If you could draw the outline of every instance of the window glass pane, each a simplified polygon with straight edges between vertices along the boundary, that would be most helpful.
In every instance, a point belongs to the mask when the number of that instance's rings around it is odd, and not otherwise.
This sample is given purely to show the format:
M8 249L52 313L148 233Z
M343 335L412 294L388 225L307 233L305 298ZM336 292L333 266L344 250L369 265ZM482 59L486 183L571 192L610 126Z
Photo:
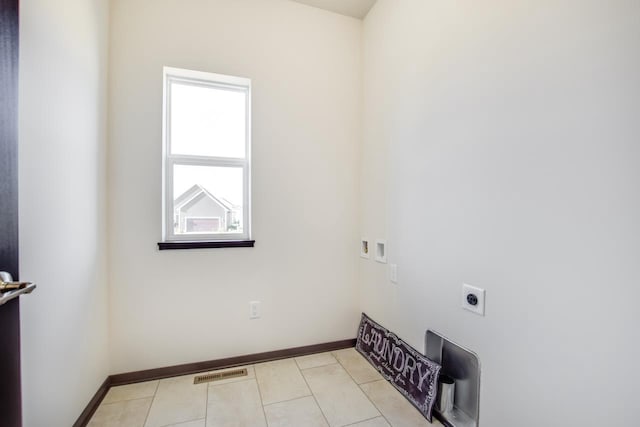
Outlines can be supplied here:
M243 169L239 167L214 167L210 166L174 165L173 221L174 233L178 235L202 234L243 233Z
M170 137L172 154L245 158L246 119L246 92L242 91L172 82L171 86L170 117Z

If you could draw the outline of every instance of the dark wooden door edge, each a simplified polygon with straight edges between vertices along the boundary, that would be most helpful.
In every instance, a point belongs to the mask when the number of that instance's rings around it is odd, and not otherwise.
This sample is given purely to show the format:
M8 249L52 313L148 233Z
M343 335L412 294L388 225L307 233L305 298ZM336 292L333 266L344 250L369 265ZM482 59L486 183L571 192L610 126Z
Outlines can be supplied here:
M111 386L111 378L107 377L93 397L88 404L80 416L77 420L73 425L73 427L82 427L86 426L97 409Z
M82 427L86 426L110 388L114 386L122 385L190 374L245 365L308 355L354 347L357 339L348 339L339 341L254 354L221 359L146 370L112 375L107 378L96 393L76 422L72 427Z
M18 128L19 33L19 0L0 0L0 174L0 193L2 210L0 212L0 270L10 273L15 280L19 280L19 233ZM22 426L21 362L20 346L20 308L18 299L14 299L0 307L0 324L2 328L0 335L0 426Z

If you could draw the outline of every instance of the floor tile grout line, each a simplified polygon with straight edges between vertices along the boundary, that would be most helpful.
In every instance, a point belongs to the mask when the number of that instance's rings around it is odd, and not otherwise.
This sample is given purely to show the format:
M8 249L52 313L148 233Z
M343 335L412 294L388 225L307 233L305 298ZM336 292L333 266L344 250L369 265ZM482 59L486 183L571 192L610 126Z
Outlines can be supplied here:
M265 406L262 399L262 395L260 390L259 385L256 380L256 387L257 385L260 401L260 402L265 423L266 424L268 425L269 423L266 415Z
M297 396L292 398L274 402L270 402L265 405L264 400L262 397L263 406L268 406L274 404L286 402L294 400L305 397L312 396L313 393L306 383L306 380L305 382L308 392L309 393L301 396ZM298 371L304 382L304 377L301 372L295 360L295 357L291 357L284 359L280 359L276 361L268 362L264 363L280 362L293 361L293 365ZM257 379L258 375L257 374L258 371L256 369L256 381L259 387L259 382Z
M255 380L255 377L251 378L239 379L233 379L235 380L223 383L210 382L200 384L207 384L207 388L212 387L219 387L227 385L241 382L245 382L253 380Z
M314 396L313 395L313 393L310 393L310 394L293 398L280 401L266 404L263 404L263 406L271 406L279 404L292 402L298 400L310 397Z
M156 396L159 388L160 380L157 380L157 382L149 408L147 412L143 426L146 426L153 404L155 401Z
M176 425L198 421L203 419L203 418L198 417L200 418L194 418L189 420L185 420L176 422L173 422L169 424L164 424L157 427L170 427ZM147 419L145 419L145 427L146 427L146 422L147 424L149 413L150 415L151 405L147 414ZM204 420L205 422L205 427L206 425L206 417L207 405L205 405L205 416ZM163 380L159 380L158 384L156 388L156 394L159 387L159 382ZM153 405L153 401L155 401L155 394L151 404L152 405ZM207 403L208 401L208 386L207 388ZM176 378L178 377L171 377L167 379ZM203 385L201 384L197 384L198 385ZM192 385L196 385L196 384L192 384Z
M351 374L345 365L343 364L338 360L339 364L341 365L344 370L359 388L364 392L361 388L360 386L363 384L367 384L373 382L381 380L385 380L384 379L382 376L380 379L374 380L368 382L362 383L358 383L354 377Z
M384 377L380 379L361 384L358 384L346 367L338 360L340 359L336 357L340 364L343 368L346 373L347 373L364 395L379 413L381 417L385 419L389 425L393 427L393 424L387 418L383 413L380 408L376 405L362 388L361 386L364 384L368 384L376 381L385 380ZM366 363L370 363L366 359L362 358Z
M384 415L383 411L382 411L362 388L359 384L358 386L367 398L378 411L381 415L387 422L390 426L394 427L394 424Z
M298 367L301 372L307 370L319 368L332 365L339 364L336 359L336 362L315 366L303 368Z
M211 384L208 384L206 388L207 390L206 394L205 407L205 427L206 427L208 415L209 399L209 391L210 387L208 386Z
M263 417L265 425L266 426L268 426L268 422L264 408L264 406L261 393L257 379L258 378L254 378L253 381L255 384L256 388L258 392L258 396L260 400L259 405L262 410Z
M201 420L203 420L203 418L195 418L197 419L193 419L184 421L180 421L176 423L166 424L158 427L170 427L182 424L189 423ZM206 418L204 418L205 422L206 425Z
M349 376L354 382L358 388L366 398L373 406L378 412L380 417L384 418L386 420L389 425L393 427L393 425L386 417L381 410L371 399L363 389L362 388L360 383L359 385L356 381L345 366L340 363L343 369ZM364 420L362 421L357 421L360 422L366 421L368 420ZM370 419L377 418L378 417L374 417ZM375 380L378 381L380 380ZM373 382L375 381L370 381Z
M381 375L379 379L374 380L365 382L358 384L355 380L351 375L345 366L340 363L343 367L346 372L347 372L362 391L367 398L374 406L378 410L382 417L386 420L389 425L393 427L393 425L387 417L383 413L381 409L379 408L362 388L363 385L367 385L376 382L383 381L389 384L391 383ZM363 356L363 360L368 363L368 362ZM357 354L362 357L358 352ZM379 373L377 370L376 368L376 372Z
M114 402L108 403L101 403L96 410L90 419L89 418L88 424L90 424L99 409L108 406L117 405L126 403L131 402L144 400L151 399L151 401L149 405L149 409L150 408L153 401L153 397L147 396L145 397L141 397L139 398L122 400ZM147 410L147 416L148 414L148 410ZM146 421L146 416L145 418L145 423Z
M333 354L333 351L324 351L326 352L315 353L303 356L298 356L293 358L300 371L307 369L313 369L313 368L325 366L337 363L339 363ZM310 358L314 356L322 355L326 354L332 357L335 361L330 363L318 365L316 366L312 366L304 368L301 367L298 361L298 359L305 358Z
M318 354L326 353L335 359L335 361L316 366L309 367L302 369L295 356L290 358L294 363L310 394L276 402L265 404L258 380L257 370L254 371L254 378L249 378L237 379L221 384L213 382L208 382L207 387L205 406L205 416L204 421L206 426L208 415L209 387L215 387L234 383L238 382L255 381L265 422L268 424L265 408L268 406L304 399L308 397L312 397L328 425L330 424L325 413L319 403L303 372L313 369L336 365L340 366L373 406L380 414L376 416L344 425L345 427L372 420L378 418L384 419L389 425L394 426L387 418L364 390L362 386L386 380L382 377L374 380L358 383L342 361L336 355L337 351L317 353ZM125 399L103 404L110 405L138 400L151 399L144 421L145 427L149 421L149 417L156 398L161 380L157 380L153 395L129 399ZM180 422L193 422L203 420L203 417ZM248 365L242 365L245 367L255 367L255 363ZM163 427L170 426L174 424L168 424Z
M143 396L132 398L126 398L113 401L105 401L107 396L108 396L108 392L106 396L105 394L105 399L103 399L99 406L108 405L124 402L149 398L154 398L156 393L159 382L159 380L154 380L158 382L155 387L153 394L147 396ZM121 387L119 386L116 386L113 388L117 387Z
M256 383L256 388L257 386L261 406L266 426L267 424L267 427L269 423L266 415L265 406L262 394L258 380L258 370L257 370L254 365L254 379Z
M358 383L354 377L351 374L345 365L336 357L338 361L356 384L359 386L365 384L371 383L376 381L385 380L376 369L372 367L379 376L380 374L380 378L373 380L360 383ZM356 354L362 358L367 364L371 366L369 362L356 351Z
M148 399L150 398L153 399L153 396L143 396L145 397L140 397L134 398L124 399L112 402L102 402L99 406L99 407L117 404L139 400Z
M373 380L364 382L358 384L359 386L364 385L370 384L376 382L382 381L386 381L389 382L383 377Z
M377 419L378 418L382 418L386 420L388 423L388 420L381 415L374 417L359 421L349 424L340 427L347 427L354 426L358 424L373 420Z
M313 397L314 401L316 404L327 424L327 426L332 426L323 410L318 401L303 372L299 369L301 375L307 386L307 387L311 393L312 398Z

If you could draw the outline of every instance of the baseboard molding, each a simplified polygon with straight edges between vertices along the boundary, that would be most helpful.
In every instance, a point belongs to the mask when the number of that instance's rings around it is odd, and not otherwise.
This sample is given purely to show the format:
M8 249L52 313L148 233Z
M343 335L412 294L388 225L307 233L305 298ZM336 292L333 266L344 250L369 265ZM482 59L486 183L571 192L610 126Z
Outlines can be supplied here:
M97 409L111 386L111 381L110 377L107 377L93 397L88 404L82 413L73 425L73 427L82 427L86 426Z
M355 347L356 339L348 339L339 341L260 353L215 360L178 365L167 367L111 375L106 379L89 403L76 422L72 427L85 427L97 409L110 387L166 378L244 365L302 356L318 353Z
M122 385L134 383L197 373L211 370L228 368L243 365L263 362L312 354L322 352L336 350L355 346L355 339L327 343L294 348L254 354L209 361L192 363L153 369L113 375L110 377L112 386Z

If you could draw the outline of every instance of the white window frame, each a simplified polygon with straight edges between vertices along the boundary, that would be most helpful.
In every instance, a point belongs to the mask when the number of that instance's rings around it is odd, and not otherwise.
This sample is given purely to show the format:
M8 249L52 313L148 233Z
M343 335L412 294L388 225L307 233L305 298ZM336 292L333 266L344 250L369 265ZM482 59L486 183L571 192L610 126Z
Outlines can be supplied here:
M246 78L168 67L163 67L163 135L162 168L163 173L162 188L162 222L163 226L162 237L163 242L214 241L246 241L251 239L251 87L251 80ZM177 82L221 89L241 91L246 94L246 119L245 158L235 158L171 154L170 128L171 82ZM175 165L187 165L225 167L239 167L243 169L243 233L228 233L176 234L174 230L173 193L173 171Z

